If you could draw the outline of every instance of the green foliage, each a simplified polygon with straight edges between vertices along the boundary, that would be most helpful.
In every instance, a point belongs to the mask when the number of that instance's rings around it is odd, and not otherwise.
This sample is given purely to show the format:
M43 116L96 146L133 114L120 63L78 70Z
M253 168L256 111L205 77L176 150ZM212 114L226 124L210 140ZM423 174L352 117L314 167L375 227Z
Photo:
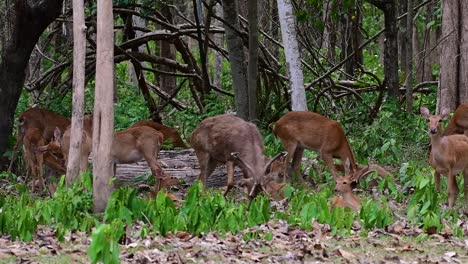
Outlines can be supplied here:
M92 240L89 249L88 253L90 257L92 263L96 263L100 262L105 263L120 263L118 241L124 233L124 224L119 220L115 220L109 224L100 224L92 233Z
M365 201L361 201L361 206L360 217L363 223L365 228L369 229L375 227L379 228L383 228L393 223L393 218L392 213L389 208L386 200L385 196L381 196L380 200L376 201L370 199Z
M371 125L365 125L365 120L354 120L362 125L353 126L353 130L351 130L350 141L354 151L357 157L371 157L377 160L378 164L399 164L406 160L413 159L419 159L426 156L425 149L421 147L427 140L427 136L425 132L425 124L412 115L408 115L401 110L395 103L388 103L383 105L378 117ZM353 111L357 114L361 110L357 109ZM354 138L364 139L366 140L358 140ZM360 115L354 115L356 118Z

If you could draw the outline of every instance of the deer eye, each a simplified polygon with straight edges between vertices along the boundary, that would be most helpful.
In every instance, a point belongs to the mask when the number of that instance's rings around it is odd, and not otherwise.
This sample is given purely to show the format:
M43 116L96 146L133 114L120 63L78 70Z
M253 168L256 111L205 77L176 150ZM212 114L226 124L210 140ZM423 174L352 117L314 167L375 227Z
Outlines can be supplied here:
M443 121L441 119L437 122L441 123Z
M347 182L343 182L343 184L347 184Z

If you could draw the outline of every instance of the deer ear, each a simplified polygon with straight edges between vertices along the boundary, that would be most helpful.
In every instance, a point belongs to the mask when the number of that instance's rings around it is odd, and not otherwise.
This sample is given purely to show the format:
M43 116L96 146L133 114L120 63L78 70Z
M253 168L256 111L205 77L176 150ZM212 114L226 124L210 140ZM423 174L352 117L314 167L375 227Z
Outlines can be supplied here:
M286 151L284 151L277 154L277 155L267 162L266 166L265 167L265 175L270 173L271 167L271 166L275 161L284 162L286 161L286 157L288 154L288 152Z
M350 162L348 157L345 161L344 168L344 175L349 175L350 173Z
M60 130L57 126L54 131L54 136L55 140L60 142L61 140L61 135L62 137L61 132Z
M441 116L442 120L446 120L448 117L450 113L449 110L445 109L443 109L441 113Z
M420 107L420 111L421 115L427 119L428 119L430 115L429 110L425 107Z

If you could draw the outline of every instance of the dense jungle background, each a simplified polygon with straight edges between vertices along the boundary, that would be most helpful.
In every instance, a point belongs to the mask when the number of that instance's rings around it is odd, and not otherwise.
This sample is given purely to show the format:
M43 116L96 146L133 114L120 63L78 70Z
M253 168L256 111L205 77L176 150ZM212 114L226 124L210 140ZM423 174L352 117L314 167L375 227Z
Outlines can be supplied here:
M420 107L427 107L431 113L454 112L458 105L468 101L468 2L461 0L234 0L153 1L139 0L113 0L114 74L112 79L99 75L98 36L100 5L94 1L46 0L2 0L0 6L0 263L120 263L278 262L397 263L468 263L468 219L465 213L464 177L456 177L460 192L453 208L447 206L447 177L441 177L441 192L436 191L433 168L429 165L430 141L427 122L420 114ZM190 135L203 119L229 112L256 124L263 137L266 155L270 157L285 148L272 132L275 122L290 110L309 110L340 122L358 165L377 164L389 172L385 177L374 172L360 180L352 192L361 199L359 211L331 206L335 191L335 180L317 152L306 150L301 164L306 187L291 179L282 191L282 199L274 199L263 193L251 201L241 186L224 198L221 188L211 186L205 191L192 172L199 169L194 153L165 143L159 161L166 173L175 159L178 183L151 197L148 191L154 183L150 170L144 162L145 173L129 173L111 195L104 213L93 212L93 176L90 168L69 187L65 182L65 177L44 165L46 184L56 186L52 192L31 192L35 182L26 181L27 166L21 149L9 170L21 113L33 107L44 108L69 118L73 114L73 62L84 57L84 113L91 114L101 98L96 97L96 83L103 80L114 88L114 131L122 131L141 120L152 120L177 129L183 140L188 143ZM73 9L78 6L84 9L84 53L73 52ZM213 177L225 185L226 171L223 166Z

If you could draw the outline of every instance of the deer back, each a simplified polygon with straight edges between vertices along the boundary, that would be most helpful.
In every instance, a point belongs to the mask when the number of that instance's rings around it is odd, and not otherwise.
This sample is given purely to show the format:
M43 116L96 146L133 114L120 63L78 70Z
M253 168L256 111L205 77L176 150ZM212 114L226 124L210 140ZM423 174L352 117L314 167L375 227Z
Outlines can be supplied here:
M51 111L45 109L37 108L31 108L21 114L19 118L18 135L25 133L27 129L32 128L36 128L40 130L43 138L47 141L52 140L55 128L58 127L63 131L65 130L68 125L70 125L70 120L67 118Z
M168 140L171 141L174 147L184 148L188 148L188 147L182 139L178 131L174 128L169 127L165 125L152 121L146 121L142 120L144 121L139 121L130 127L132 128L136 127L145 126L151 127L156 130L162 133L164 137L164 140Z
M464 134L466 130L468 133L468 103L463 103L465 104L460 104L455 111L455 112L449 123L443 133L444 136L456 134Z
M225 162L229 160L233 160L231 153L236 152L242 160L249 164L257 175L263 174L263 168L265 164L263 140L256 126L249 122L245 121L238 117L226 114L207 118L202 121L199 125L192 133L190 137L190 143L196 152L202 152L208 154L210 158L219 162Z
M145 126L140 127L130 128L118 132L114 132L114 136L112 150L112 156L117 163L131 163L139 161L146 155L150 155L154 156L158 154L163 141L163 137L162 133L157 131L152 128Z
M357 168L353 154L341 125L337 122L314 112L302 111L293 111L286 114L276 122L274 127L273 132L283 143L284 146L286 142L293 142L302 147L321 152L331 153L334 157L338 158L342 157L350 160L352 170L356 170Z

